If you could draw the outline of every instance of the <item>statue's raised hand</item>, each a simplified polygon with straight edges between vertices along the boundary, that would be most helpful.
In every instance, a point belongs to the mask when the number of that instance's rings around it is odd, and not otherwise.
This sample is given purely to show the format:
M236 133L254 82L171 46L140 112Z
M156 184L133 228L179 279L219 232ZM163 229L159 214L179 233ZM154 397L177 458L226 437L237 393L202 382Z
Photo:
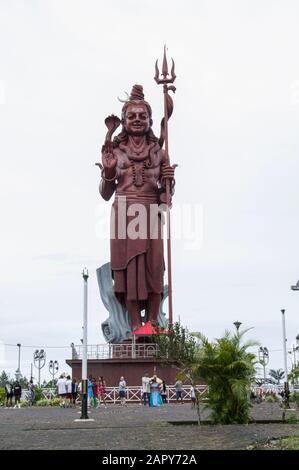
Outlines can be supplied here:
M97 167L98 165L102 171L102 176L106 179L114 179L116 174L116 168L117 160L114 154L113 153L113 143L110 141L106 141L102 148L102 164L100 163L96 163Z
M117 162L117 160L114 154L113 153L113 144L110 140L103 145L102 152L102 163L106 174L106 170L109 174L113 173L114 175Z

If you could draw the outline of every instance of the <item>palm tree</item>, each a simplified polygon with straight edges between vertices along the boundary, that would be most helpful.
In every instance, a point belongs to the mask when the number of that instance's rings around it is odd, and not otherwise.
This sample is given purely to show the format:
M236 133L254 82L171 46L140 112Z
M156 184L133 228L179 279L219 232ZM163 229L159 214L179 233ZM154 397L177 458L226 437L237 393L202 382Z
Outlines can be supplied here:
M273 370L275 369L270 369L269 373L269 377L270 376L276 381L277 385L280 385L280 381L284 378L284 371L281 369Z
M209 407L212 411L211 417L215 423L228 424L238 423L243 424L249 422L249 411L251 406L249 397L251 384L255 374L256 355L247 351L249 347L257 346L256 342L251 341L241 344L241 341L244 335L248 330L244 330L233 334L227 331L222 338L216 339L216 342L209 342L207 338L201 334L196 334L202 346L198 349L197 374L204 380L208 386L208 395Z

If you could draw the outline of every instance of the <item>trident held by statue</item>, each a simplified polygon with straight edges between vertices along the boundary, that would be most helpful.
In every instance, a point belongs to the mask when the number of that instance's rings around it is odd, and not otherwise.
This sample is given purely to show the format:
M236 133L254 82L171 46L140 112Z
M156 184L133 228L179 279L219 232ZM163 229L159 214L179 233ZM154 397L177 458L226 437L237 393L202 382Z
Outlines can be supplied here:
M173 94L176 90L175 86L171 85L176 79L174 59L172 59L171 73L169 78L167 58L166 57L166 46L164 46L164 54L163 58L161 78L158 66L158 59L155 64L155 80L158 85L163 84L164 102L164 116L161 122L161 135L159 141L159 143L162 147L165 141L165 155L166 165L170 165L168 138L168 121L172 114L173 108L173 101L168 92L172 90ZM169 327L173 326L172 296L172 281L171 258L171 246L170 217L171 195L171 183L169 179L166 179L166 199L167 209L166 216L167 238L167 260L168 282L168 291L169 295L168 299L169 307ZM173 165L174 169L177 165Z

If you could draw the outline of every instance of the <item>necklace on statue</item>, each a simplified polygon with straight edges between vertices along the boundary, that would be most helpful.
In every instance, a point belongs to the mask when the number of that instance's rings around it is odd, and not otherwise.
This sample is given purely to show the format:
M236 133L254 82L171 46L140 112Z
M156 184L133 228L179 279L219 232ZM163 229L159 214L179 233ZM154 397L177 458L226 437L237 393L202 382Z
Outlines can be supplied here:
M144 178L145 168L147 164L147 159L143 160L142 165L136 165L134 160L133 160L130 158L129 158L132 169L133 183L136 187L140 187L143 186L144 182Z
M131 140L127 143L126 150L129 159L132 160L138 161L142 161L147 158L149 154L150 146L144 141L139 145L138 145L132 140Z

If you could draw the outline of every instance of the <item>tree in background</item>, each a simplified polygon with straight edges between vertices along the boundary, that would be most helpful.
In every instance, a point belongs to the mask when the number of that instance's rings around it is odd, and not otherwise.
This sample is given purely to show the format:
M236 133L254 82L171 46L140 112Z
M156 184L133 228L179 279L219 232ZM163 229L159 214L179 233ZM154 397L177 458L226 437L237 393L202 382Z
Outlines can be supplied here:
M189 381L191 385L195 388L196 403L196 407L198 418L198 425L201 421L200 402L201 395L196 387L200 378L197 369L199 344L193 333L191 333L178 322L177 322L167 331L162 328L156 327L157 334L153 335L152 339L158 346L157 358L161 360L166 364L170 364L177 369L177 378L183 381Z
M5 387L6 383L9 382L9 375L3 370L0 376L0 387Z
M272 377L277 385L280 385L280 381L283 380L284 376L285 375L283 370L281 369L273 370L275 369L270 369L269 372L269 376Z

